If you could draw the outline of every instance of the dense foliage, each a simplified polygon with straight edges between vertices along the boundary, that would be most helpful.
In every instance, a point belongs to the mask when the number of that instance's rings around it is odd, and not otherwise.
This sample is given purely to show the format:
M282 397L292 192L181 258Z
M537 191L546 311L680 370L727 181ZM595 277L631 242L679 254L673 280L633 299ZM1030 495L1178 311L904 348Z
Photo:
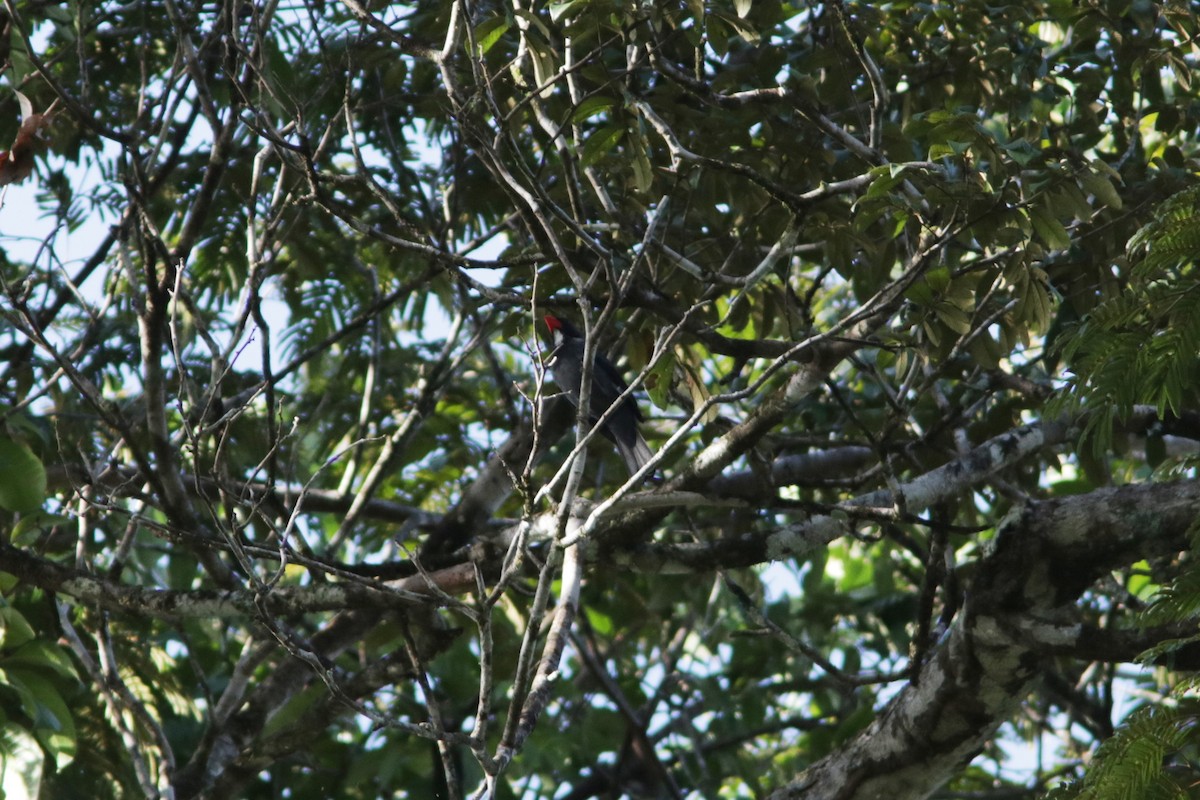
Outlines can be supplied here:
M4 2L0 110L3 255L0 273L0 741L4 791L54 797L1040 797L1183 797L1197 781L1193 669L1200 580L1188 554L1200 500L1195 455L1200 434L1200 216L1196 9L1181 0L1011 3L523 2ZM656 461L629 481L610 444L583 425L546 376L545 313L571 317L635 385ZM38 215L50 231L30 247L20 223Z

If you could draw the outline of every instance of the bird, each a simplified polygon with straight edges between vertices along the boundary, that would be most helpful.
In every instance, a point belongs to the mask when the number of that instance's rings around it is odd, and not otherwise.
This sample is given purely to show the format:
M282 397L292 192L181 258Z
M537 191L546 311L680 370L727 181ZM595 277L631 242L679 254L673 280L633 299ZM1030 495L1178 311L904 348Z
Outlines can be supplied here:
M554 346L547 365L557 385L574 405L578 407L585 346L584 335L570 321L554 315L545 315L544 321L553 339ZM633 396L628 395L600 429L601 434L614 443L630 475L636 474L652 457L653 453L638 429L638 425L644 418ZM591 379L588 409L589 421L593 426L629 386L612 363L601 354L595 354Z

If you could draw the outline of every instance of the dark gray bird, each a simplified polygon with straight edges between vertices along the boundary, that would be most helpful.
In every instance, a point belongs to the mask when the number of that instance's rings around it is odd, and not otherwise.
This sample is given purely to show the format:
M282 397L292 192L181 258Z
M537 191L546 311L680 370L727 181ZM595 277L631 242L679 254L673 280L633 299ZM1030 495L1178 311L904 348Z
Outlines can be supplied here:
M548 367L561 391L578 407L585 344L583 335L570 321L551 315L545 315L545 323L553 338L554 346ZM614 443L630 474L635 474L654 455L637 428L643 417L631 394L623 400L618 409L601 429L601 433ZM613 365L602 355L596 354L592 371L588 411L590 423L594 425L629 386Z

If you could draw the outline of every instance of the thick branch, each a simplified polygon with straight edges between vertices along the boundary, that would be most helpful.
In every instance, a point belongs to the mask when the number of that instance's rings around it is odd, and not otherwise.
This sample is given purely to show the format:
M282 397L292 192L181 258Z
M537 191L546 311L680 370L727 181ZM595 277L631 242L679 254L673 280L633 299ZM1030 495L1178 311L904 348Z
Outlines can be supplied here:
M964 609L913 681L885 709L875 722L850 744L817 763L771 797L810 800L854 800L886 797L890 800L916 800L930 796L980 750L1024 699L1042 672L1042 656L1031 630L1057 623L1090 584L1113 569L1142 558L1172 553L1187 548L1187 534L1200 508L1200 480L1168 484L1129 486L1049 501L1031 501L1000 528L991 553L980 562Z

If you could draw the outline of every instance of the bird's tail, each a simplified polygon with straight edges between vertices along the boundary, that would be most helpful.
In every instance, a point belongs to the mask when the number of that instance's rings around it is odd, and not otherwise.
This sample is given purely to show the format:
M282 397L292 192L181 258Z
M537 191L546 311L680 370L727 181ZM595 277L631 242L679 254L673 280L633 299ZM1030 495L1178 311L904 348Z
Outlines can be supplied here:
M624 462L628 471L631 476L643 467L653 456L653 452L642 436L638 433L632 445L620 441L616 442L619 454Z

